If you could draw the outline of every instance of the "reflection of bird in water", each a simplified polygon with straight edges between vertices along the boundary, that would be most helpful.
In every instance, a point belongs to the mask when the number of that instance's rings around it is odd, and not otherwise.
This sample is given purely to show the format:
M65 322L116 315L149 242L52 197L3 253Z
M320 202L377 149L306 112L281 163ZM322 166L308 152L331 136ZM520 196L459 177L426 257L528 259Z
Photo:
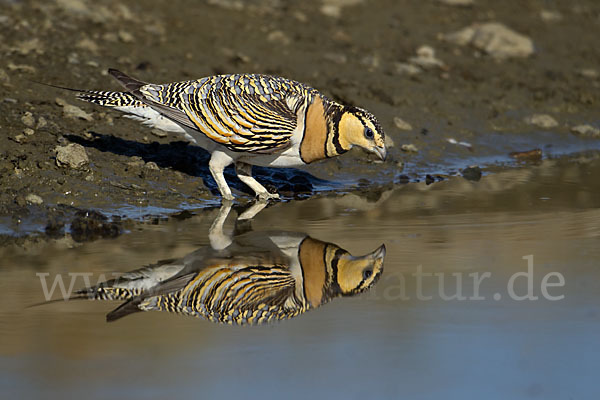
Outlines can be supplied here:
M357 258L334 244L320 241L301 233L277 232L250 232L234 237L228 242L223 242L221 225L225 218L221 214L211 229L211 247L201 248L181 259L162 262L127 273L119 278L78 292L78 298L90 298L104 300L122 300L127 301L107 315L107 320L112 321L135 312L152 310L165 311L204 318L217 322L235 324L259 324L271 321L290 318L321 305L338 296L349 296L368 290L382 274L385 249L383 245L371 253Z

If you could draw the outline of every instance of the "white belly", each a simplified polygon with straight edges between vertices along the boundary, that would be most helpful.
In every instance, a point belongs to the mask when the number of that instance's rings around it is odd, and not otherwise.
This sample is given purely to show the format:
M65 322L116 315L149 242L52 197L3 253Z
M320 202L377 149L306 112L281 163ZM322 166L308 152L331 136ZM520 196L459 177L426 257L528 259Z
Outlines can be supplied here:
M291 145L284 151L272 154L248 153L230 151L224 146L212 140L200 132L181 125L165 117L161 114L150 107L135 107L131 106L117 107L114 108L127 114L125 117L140 121L144 125L149 127L163 130L167 132L172 132L182 134L186 139L212 153L214 151L218 149L225 152L234 160L239 160L254 165L268 167L294 167L304 165L300 157L299 150L302 139L304 128L305 105L299 109L297 127L291 137Z

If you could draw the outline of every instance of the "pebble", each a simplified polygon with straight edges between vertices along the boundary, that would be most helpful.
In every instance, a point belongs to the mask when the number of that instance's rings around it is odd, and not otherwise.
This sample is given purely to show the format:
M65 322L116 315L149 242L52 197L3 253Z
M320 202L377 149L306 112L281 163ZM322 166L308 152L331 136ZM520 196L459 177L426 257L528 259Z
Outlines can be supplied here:
M8 74L2 69L0 69L0 82L4 83L8 83L10 82L10 78Z
M408 131L412 130L414 128L409 123L398 117L394 117L394 120L393 120L396 127L401 130Z
M280 30L276 30L271 32L267 35L267 41L285 46L290 44L291 40L287 34Z
M480 180L482 176L482 172L480 167L476 165L474 165L466 168L461 171L462 176L466 179L472 181L478 181Z
M135 41L135 37L130 33L129 32L124 30L120 30L118 33L118 37L122 42L127 43L131 43Z
M62 8L64 11L75 14L88 14L89 12L88 7L83 0L57 0L56 2L58 6Z
M466 45L470 44L476 48L485 52L495 58L500 59L504 59L514 57L529 57L534 51L533 41L528 37L520 34L500 23L494 22L488 23L476 23L456 32L444 35L443 38L448 41L460 45Z
M401 145L400 149L405 152L416 153L419 151L417 147L413 144L405 144Z
M80 108L72 105L68 103L63 99L57 97L55 100L56 104L63 107L63 112L64 116L69 118L76 119L82 119L88 121L93 121L93 118L91 114L87 113Z
M79 169L88 164L89 162L89 158L84 147L78 144L69 144L65 146L59 146L55 148L56 154L56 161L57 165L61 167L63 166L68 167L74 169Z
M597 79L600 77L600 73L596 69L590 68L584 68L586 69L581 69L576 72L581 76L585 78L592 79Z
M328 61L338 64L346 64L347 62L347 57L345 54L341 53L327 53L323 55L323 58Z
M92 53L96 54L99 50L99 46L92 40L88 38L82 38L75 46L75 47L83 50L86 50Z
M28 135L26 136L30 136L34 134L36 132L32 129L30 128L26 128L23 130L23 134Z
M412 76L418 74L422 72L421 68L412 64L400 62L396 62L398 63L395 63L395 67L396 73L400 74L401 75L407 75Z
M150 161L145 164L145 168L152 170L158 170L160 169L156 163L157 162Z
M7 66L9 70L14 71L31 73L35 73L36 69L32 66L24 64L15 64L11 62Z
M38 119L36 127L36 129L41 129L46 127L47 125L47 121L44 117L40 116Z
M38 38L27 40L17 43L15 47L11 49L18 54L23 56L28 55L32 53L39 55L43 54L44 52L42 48L42 44Z
M560 21L564 18L563 17L561 13L557 11L547 10L541 10L540 13L540 18L545 22L556 22Z
M596 128L591 125L587 124L583 124L571 128L571 132L577 134L585 136L598 137L600 136L600 129Z
M321 13L329 17L336 18L341 17L342 8L359 4L366 0L322 0L322 5L320 9Z
M361 58L360 63L365 66L370 70L373 70L379 68L380 64L380 59L378 55L368 55Z
M392 138L388 135L386 135L384 139L386 148L391 148L395 146L395 144Z
M415 57L410 57L408 61L410 64L415 65L424 69L428 69L437 67L444 68L445 66L443 62L435 57L435 51L432 47L428 46L422 46L417 49Z
M237 11L245 9L244 8L244 2L240 0L207 0L208 4L221 7L225 9L233 10L237 10Z
M436 0L440 3L451 6L460 6L465 7L474 5L474 0Z
M43 204L43 199L39 196L33 193L28 195L25 198L26 202L32 204L36 205L40 205Z
M22 144L22 143L26 142L26 136L23 134L16 134L12 139L17 143Z
M21 122L26 126L30 128L34 126L35 124L35 119L32 114L31 112L25 112L25 113L21 118Z
M524 121L528 124L537 126L541 128L547 128L545 129L557 127L559 125L557 121L551 116L546 114L533 114L533 115L526 117Z

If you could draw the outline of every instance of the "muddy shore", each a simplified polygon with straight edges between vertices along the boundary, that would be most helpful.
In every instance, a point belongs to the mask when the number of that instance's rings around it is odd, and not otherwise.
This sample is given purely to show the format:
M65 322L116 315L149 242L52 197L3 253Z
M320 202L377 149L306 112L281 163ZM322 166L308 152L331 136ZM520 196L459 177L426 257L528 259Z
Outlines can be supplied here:
M258 179L278 189L288 201L353 192L373 202L384 192L407 182L428 181L434 184L476 163L484 174L517 166L522 168L545 159L600 149L600 69L600 50L596 44L600 25L600 4L593 0L552 2L511 0L501 2L478 0L469 6L450 6L441 1L335 0L292 2L269 0L243 2L213 0L195 3L150 1L130 3L75 0L39 1L1 1L0 6L0 234L9 241L16 236L35 234L63 235L73 221L96 226L108 237L128 228L128 219L160 218L183 210L219 206L220 199L206 168L207 153L176 136L148 129L113 112L76 101L70 93L34 83L40 81L69 87L110 90L119 88L105 72L113 66L149 82L169 82L222 73L254 72L281 75L307 83L338 100L367 108L379 118L390 140L389 160L382 165L357 152L303 170L257 170ZM497 23L532 44L531 50L507 55L474 40L461 45L454 34L466 28L479 29L488 22ZM74 144L82 147L86 158L80 165L59 162L56 148ZM249 191L229 173L227 178L241 194L240 203L251 202ZM520 152L535 150L534 157L519 157ZM88 221L91 209L100 212Z

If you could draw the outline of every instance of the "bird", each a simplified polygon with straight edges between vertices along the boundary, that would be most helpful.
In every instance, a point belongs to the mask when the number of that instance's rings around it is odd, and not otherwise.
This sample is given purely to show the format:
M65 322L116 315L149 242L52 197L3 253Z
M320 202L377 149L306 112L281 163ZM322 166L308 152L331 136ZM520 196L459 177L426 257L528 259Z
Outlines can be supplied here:
M124 87L125 91L102 91L73 89L81 100L118 110L150 127L184 135L189 140L210 152L209 169L223 200L235 200L232 192L224 177L224 169L232 163L240 180L254 191L257 198L265 201L279 198L278 193L271 193L252 176L252 166L277 167L298 167L341 155L357 146L385 161L387 155L384 130L374 115L364 109L335 102L308 85L281 77L257 74L233 74L209 76L200 79L161 84L145 83L115 69L108 69L109 73Z
M222 240L222 224L226 217L221 210L209 232L210 243L179 259L163 261L125 273L117 278L79 290L72 299L86 299L124 302L106 316L107 321L112 322L131 314L143 311L159 311L200 318L221 324L242 325L257 325L289 319L316 308L339 296L352 296L370 289L382 275L386 248L382 245L371 253L357 257L336 245L316 239L302 232L260 231L250 231L239 234L226 241Z

